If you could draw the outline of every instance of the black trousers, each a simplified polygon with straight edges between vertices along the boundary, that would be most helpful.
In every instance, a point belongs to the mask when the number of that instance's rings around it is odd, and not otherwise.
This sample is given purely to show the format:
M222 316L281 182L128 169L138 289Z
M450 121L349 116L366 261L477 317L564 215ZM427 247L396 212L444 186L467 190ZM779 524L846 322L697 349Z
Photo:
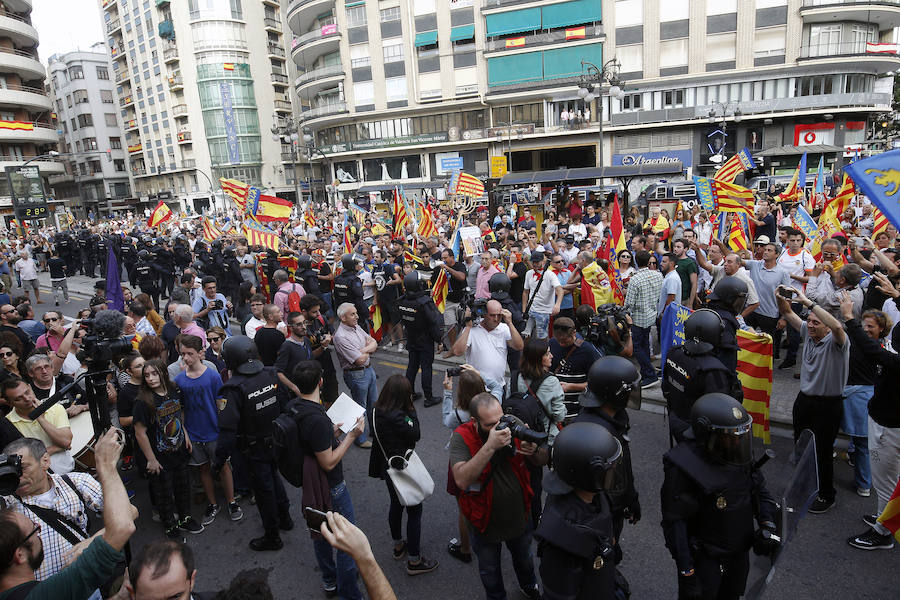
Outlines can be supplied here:
M814 436L816 447L816 455L819 477L819 496L826 500L834 500L836 493L834 486L833 455L833 448L841 422L843 407L843 402L841 396L809 396L800 391L793 406L793 419L794 441L796 442L801 432L805 429L810 429Z
M694 562L695 576L699 578L703 592L702 600L737 600L743 595L746 585L749 569L749 553L745 552L723 557L712 557L701 551L696 551L694 555Z
M186 459L183 464L170 467L167 463L157 475L149 474L149 484L155 498L162 523L168 528L176 525L176 512L179 519L183 519L190 515L190 480L188 462Z
M754 312L747 316L745 320L750 326L758 328L764 332L770 334L773 339L773 355L777 358L780 351L781 331L777 329L779 317L770 317Z
M433 347L428 350L424 350L408 349L409 362L406 375L414 390L416 375L420 368L422 372L421 380L423 393L425 399L433 398L433 391L432 387L434 351Z
M250 481L252 489L256 497L256 504L267 536L278 536L279 516L288 514L290 504L274 460L262 460L245 457L249 468Z

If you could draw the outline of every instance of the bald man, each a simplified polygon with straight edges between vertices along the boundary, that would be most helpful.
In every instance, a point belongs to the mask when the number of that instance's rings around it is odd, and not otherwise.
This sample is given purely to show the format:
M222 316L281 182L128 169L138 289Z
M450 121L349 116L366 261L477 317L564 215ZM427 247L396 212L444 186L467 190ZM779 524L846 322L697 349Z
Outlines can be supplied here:
M518 331L512 322L512 316L509 310L503 309L499 301L489 300L486 306L486 314L483 319L477 326L473 326L473 321L469 317L461 334L453 346L453 353L458 356L465 353L466 362L480 372L485 380L503 381L506 369L507 348L522 351L524 343Z

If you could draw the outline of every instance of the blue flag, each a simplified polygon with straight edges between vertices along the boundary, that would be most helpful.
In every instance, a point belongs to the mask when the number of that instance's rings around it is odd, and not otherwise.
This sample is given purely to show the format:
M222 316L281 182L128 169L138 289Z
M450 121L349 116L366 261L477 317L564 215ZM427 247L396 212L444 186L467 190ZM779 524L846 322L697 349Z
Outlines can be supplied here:
M106 277L106 288L105 292L108 310L124 311L124 296L121 286L119 268L112 246L109 244L108 253L108 261Z
M804 153L801 158L798 168L798 182L797 184L799 189L804 188L806 184L807 172L807 153Z
M816 176L814 192L818 194L824 193L824 182L825 178L824 165L824 154L820 159Z
M864 159L855 161L844 167L844 171L852 178L856 185L896 228L900 225L900 149L886 152Z
M685 341L684 326L685 322L692 312L689 308L685 307L680 304L673 302L666 307L660 321L661 333L660 337L661 363L664 369L666 361L666 356L669 349L675 346L682 345Z

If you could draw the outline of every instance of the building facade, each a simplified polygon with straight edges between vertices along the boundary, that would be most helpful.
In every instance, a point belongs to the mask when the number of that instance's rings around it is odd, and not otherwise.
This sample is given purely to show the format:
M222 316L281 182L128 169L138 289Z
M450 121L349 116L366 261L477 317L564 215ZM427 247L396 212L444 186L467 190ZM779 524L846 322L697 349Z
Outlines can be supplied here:
M768 173L791 172L805 149L825 156L828 164L843 161L870 136L874 116L890 111L893 77L884 75L900 68L894 31L900 24L900 4L892 1L852 2L837 0L292 0L286 8L297 119L313 133L327 182L339 182L338 190L349 195L386 187L399 180L407 189L426 188L458 167L484 178L501 174L504 163L511 173L598 166L668 163L681 165L664 179L711 173L733 151L748 146ZM606 86L578 94L591 65L600 67L615 58L624 95L611 99ZM636 177L629 188L633 196L652 179Z
M278 1L240 0L100 0L107 34L134 195L138 207L144 211L162 200L176 210L195 214L210 206L225 207L217 181L218 177L236 178L288 198L294 189L294 171L282 163L282 146L270 133L271 124L287 124L291 113L281 10Z
M54 159L32 160L56 149L57 133L51 119L52 103L45 89L45 70L38 57L38 33L31 23L30 14L32 5L31 0L0 0L0 170L5 171L7 167L23 165L28 160L30 166L37 166L43 179L45 192L50 192L47 176L64 172L64 166ZM13 209L6 177L3 173L0 177L0 216L7 227L13 218ZM51 202L50 211L55 208Z
M99 43L86 52L78 51L50 56L48 69L50 89L55 111L57 129L60 133L59 150L65 158L66 174L50 177L54 198L64 201L77 219L131 208L125 201L132 197L127 164L127 156L123 140L117 102L109 62L110 57L105 44Z

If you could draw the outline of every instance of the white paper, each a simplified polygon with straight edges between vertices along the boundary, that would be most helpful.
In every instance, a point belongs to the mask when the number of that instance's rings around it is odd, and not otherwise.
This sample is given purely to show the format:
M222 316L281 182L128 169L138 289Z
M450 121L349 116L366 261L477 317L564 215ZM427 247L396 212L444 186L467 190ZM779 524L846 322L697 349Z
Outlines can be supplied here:
M326 413L333 423L337 424L341 424L340 428L343 433L348 433L355 425L357 420L366 413L364 408L358 404L349 396L345 393L341 393L330 409Z

